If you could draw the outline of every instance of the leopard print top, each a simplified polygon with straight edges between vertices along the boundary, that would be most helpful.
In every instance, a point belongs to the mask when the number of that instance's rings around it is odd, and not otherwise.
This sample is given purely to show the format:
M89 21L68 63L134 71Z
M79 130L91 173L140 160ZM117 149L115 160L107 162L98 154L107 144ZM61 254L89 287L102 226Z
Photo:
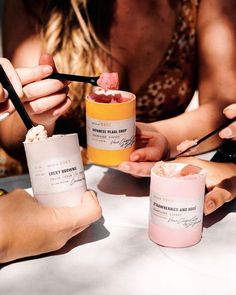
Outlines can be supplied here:
M180 12L176 25L176 29L172 37L172 40L168 49L163 59L149 79L141 89L136 93L137 99L137 121L147 122L151 122L172 117L184 112L192 97L196 89L197 83L197 59L196 32L197 18L198 2L189 0L183 0Z

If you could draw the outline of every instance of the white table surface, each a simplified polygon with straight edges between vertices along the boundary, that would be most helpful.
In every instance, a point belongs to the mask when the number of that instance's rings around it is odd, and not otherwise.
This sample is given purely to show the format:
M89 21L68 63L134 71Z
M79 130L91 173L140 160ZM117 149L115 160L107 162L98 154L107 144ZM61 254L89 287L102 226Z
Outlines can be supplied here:
M168 295L172 294L205 295L236 295L236 201L226 204L216 212L204 219L203 237L200 243L192 247L179 249L161 247L150 241L147 235L149 199L149 179L134 178L118 171L93 165L86 168L86 177L89 188L96 190L103 209L103 218L79 235L70 240L62 250L53 253L14 262L0 266L0 295L46 294L55 295L74 294L85 295ZM16 178L0 179L0 187L5 185L10 189L15 186L28 187L29 183L28 175Z

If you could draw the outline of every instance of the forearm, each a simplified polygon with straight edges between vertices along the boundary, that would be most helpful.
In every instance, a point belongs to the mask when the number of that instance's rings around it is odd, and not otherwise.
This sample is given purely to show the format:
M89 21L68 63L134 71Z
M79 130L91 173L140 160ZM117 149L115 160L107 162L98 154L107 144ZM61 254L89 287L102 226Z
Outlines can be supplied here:
M202 137L216 128L222 123L225 119L222 113L223 106L228 104L222 102L218 103L212 102L201 105L198 109L193 111L185 113L173 118L165 120L155 122L150 124L152 126L159 132L163 134L168 139L170 147L171 156L176 155L176 146L186 139L194 139ZM200 153L214 149L221 143L221 141L217 134L205 142L200 145L196 153Z

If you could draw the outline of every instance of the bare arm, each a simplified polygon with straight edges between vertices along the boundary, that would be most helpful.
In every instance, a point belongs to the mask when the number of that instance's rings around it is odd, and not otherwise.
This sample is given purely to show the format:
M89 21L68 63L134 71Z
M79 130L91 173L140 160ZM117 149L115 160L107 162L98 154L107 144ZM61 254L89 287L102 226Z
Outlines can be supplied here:
M225 119L222 112L224 107L236 101L236 6L235 1L231 0L227 1L221 0L202 0L199 8L198 25L199 57L199 89L200 107L196 110L189 112L168 120L165 120L151 124L169 139L172 154L176 154L176 145L186 139L192 139L201 137L215 128ZM215 148L220 142L219 137L215 136L204 145L203 143L200 147L199 152Z

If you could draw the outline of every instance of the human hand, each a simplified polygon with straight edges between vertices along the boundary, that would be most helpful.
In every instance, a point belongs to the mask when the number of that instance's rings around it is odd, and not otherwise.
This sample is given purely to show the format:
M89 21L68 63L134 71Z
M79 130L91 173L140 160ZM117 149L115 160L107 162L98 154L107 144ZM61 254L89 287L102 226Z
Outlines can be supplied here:
M43 80L55 70L55 65L51 56L46 54L41 56L39 63L39 66L29 68L19 68L15 70L9 60L2 58L0 60L1 65L2 65L14 88L21 99L29 115L34 123L43 125L47 128L49 125L52 129L58 117L68 109L71 104L71 102L68 96L68 82L63 82L58 80L48 79ZM15 111L14 107L10 99L8 99L8 92L0 86L0 120L2 121Z
M236 165L232 163L224 163L212 162L204 160L199 159L195 157L179 157L172 162L179 162L197 166L202 168L206 170L207 174L206 179L206 185L208 192L205 196L204 207L204 213L207 215L213 212L220 207L225 203L233 200L236 196Z
M29 69L23 68L17 70L18 75L20 76L23 87L23 91L24 95L22 101L29 115L34 123L44 125L48 130L49 128L53 129L56 121L71 105L71 99L67 96L68 92L68 82L58 80L50 79L44 79L54 71L56 71L55 64L51 55L45 54L40 57L39 66L31 68L31 73L29 73Z
M236 121L232 123L227 127L222 130L221 131L219 134L220 137L224 139L230 139L236 140ZM230 105L223 110L223 112L227 118L231 119L236 117L236 103Z
M23 95L22 89L21 82L14 68L10 62L10 61L5 58L0 58L0 63L2 66L17 93L20 97ZM14 107L12 103L8 98L8 92L0 85L0 121L2 121L6 119L10 114L14 112Z
M32 256L57 250L64 246L68 240L82 231L86 228L93 222L97 220L101 217L101 208L94 192L90 191L85 192L81 204L75 207L62 207L54 208L43 206L39 202L24 191L19 189L1 197L0 198L0 263L9 261L24 257Z
M168 157L169 153L168 141L162 134L157 132L151 125L143 123L136 123L137 128L136 129L136 150L132 153L130 157L130 161L122 162L118 167L119 170L133 175L134 176L138 176L143 177L150 176L150 171L153 165L158 161L162 159L166 159Z

